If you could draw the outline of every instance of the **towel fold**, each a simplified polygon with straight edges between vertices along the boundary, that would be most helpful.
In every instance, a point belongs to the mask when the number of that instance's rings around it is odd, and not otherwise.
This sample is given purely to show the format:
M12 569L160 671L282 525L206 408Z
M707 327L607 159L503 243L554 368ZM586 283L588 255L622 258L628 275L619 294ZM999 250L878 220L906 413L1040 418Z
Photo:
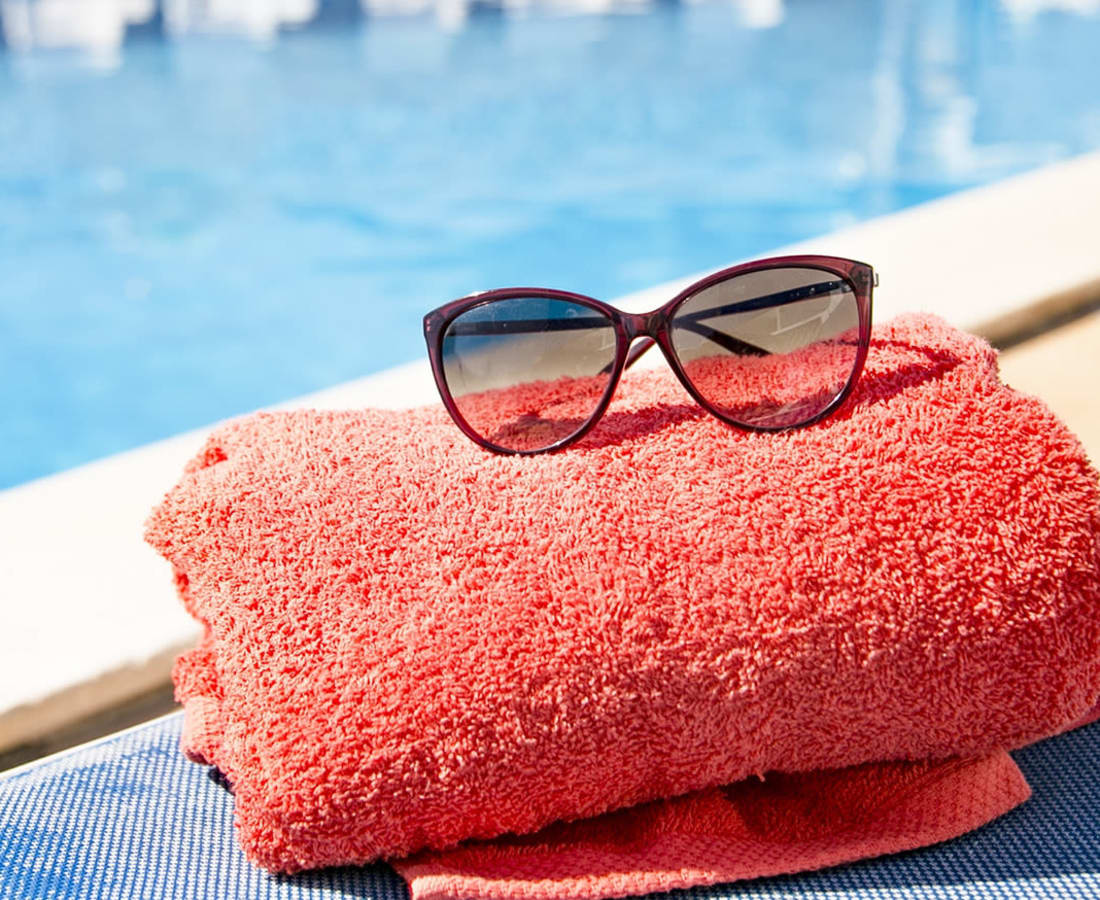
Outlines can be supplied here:
M1002 386L989 345L927 317L908 317L877 327L864 376L844 410L814 427L782 434L748 434L728 428L700 411L665 372L632 373L599 427L568 452L529 458L491 456L467 441L441 409L257 415L220 428L149 520L147 538L172 562L183 602L204 627L203 641L176 666L177 694L186 709L186 752L221 769L234 787L240 841L253 861L279 871L393 858L419 898L607 896L790 871L921 845L963 832L1021 802L1028 790L1004 751L1058 731L1088 712L1100 693L1100 486L1078 442L1041 403Z
M750 778L736 784L630 808L584 821L550 826L534 835L467 844L449 851L427 852L393 863L410 887L412 900L509 900L619 897L803 871L929 845L977 828L1026 800L1031 793L1020 771L1005 750L984 757L929 763L908 762L872 763L840 770Z
M931 845L976 829L1028 799L1031 790L1009 753L999 750L984 757L927 762L870 763L846 769L790 774L771 773L766 779L750 778L732 785L634 807L579 822L552 825L532 835L463 844L450 850L422 852L392 864L408 883L412 900L546 900L557 898L595 900L799 872ZM1100 704L1064 729L1082 728L1100 719Z

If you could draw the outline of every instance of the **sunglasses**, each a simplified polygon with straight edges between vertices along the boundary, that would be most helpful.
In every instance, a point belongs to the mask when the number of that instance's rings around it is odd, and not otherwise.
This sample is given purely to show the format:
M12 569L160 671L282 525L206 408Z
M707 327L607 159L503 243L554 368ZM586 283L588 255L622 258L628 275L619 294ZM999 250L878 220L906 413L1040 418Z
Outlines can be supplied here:
M464 433L481 446L496 453L531 454L561 449L583 437L604 414L621 374L656 343L684 387L703 408L725 423L747 430L771 432L809 426L837 410L852 391L864 363L870 342L872 290L878 280L869 264L827 256L788 256L761 260L724 269L695 282L657 310L642 314L627 313L584 295L542 288L506 288L470 295L440 307L424 316L424 332L436 384L449 414Z

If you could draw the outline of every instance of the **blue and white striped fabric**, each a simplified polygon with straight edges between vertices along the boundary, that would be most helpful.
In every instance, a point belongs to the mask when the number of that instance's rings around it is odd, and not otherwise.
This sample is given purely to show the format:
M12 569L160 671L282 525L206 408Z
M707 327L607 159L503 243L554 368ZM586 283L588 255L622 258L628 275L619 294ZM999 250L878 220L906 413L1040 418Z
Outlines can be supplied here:
M205 768L186 761L176 748L182 719L176 714L0 776L0 898L179 898L189 900L232 900L236 898L406 900L406 884L387 866L333 869L287 877L270 875L249 864L236 845L232 821L232 797L207 777ZM671 900L798 897L819 898L1100 898L1100 722L1020 751L1014 755L1035 792L1031 800L988 826L939 846L813 873L663 894Z

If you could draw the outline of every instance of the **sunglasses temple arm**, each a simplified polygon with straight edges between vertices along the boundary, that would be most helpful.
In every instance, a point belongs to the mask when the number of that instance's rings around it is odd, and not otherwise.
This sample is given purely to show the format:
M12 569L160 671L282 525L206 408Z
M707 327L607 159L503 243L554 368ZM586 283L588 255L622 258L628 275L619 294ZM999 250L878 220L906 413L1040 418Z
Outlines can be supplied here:
M629 368L657 342L651 337L642 337L639 341L634 344L629 351L623 366L624 371ZM614 367L614 363L610 363L601 369L599 374L604 375L609 374Z
M700 319L724 315L733 311L744 311L747 305L743 302L682 317L677 322L677 327L697 334L711 341L731 353L742 355L768 355L769 351L703 324ZM571 320L519 320L508 322L485 322L465 323L461 330L451 329L456 333L479 336L530 331L565 330L592 327L602 327L602 321L597 319L575 319ZM624 370L629 368L656 343L652 337L644 336L631 348L624 363ZM793 290L762 299L767 302L751 301L751 308L766 308L788 302ZM613 368L613 364L607 364L599 374L607 374Z
M705 319L740 313L769 309L795 302L837 292L851 292L851 286L844 280L833 280L798 287L758 297L740 300L678 317L677 323L682 326L686 322L698 322Z
M772 308L803 299L823 291L846 290L847 282L837 280L792 289L695 313L678 319L677 326L685 330L691 331L713 342L729 352L741 355L770 355L768 350L702 324L701 319L721 316L733 313ZM656 343L651 337L644 337L631 348L624 364L624 370L629 368ZM601 370L602 375L610 371L610 365Z
M624 371L629 368L647 351L657 342L651 337L642 337L638 342L633 345L629 351L623 366ZM610 373L614 367L614 362L606 364L600 371L599 374L606 375Z
M629 351L624 364L624 370L629 368L656 343L654 339L650 337L643 337L632 346Z
M697 334L721 347L728 352L742 356L746 355L763 356L769 355L771 351L695 321L688 321L684 322L677 322L677 327Z

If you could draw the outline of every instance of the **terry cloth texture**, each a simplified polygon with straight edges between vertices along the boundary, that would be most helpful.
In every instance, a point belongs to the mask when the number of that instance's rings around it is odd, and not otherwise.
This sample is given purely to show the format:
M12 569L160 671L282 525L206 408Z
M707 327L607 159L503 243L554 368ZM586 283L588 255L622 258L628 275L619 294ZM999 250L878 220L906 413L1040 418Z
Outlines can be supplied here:
M1079 443L1043 405L1000 384L991 347L932 318L908 317L877 327L864 375L846 408L814 427L781 434L751 434L728 428L695 406L668 372L630 373L608 414L587 438L566 452L529 458L492 456L465 439L439 406L413 411L303 412L254 416L220 428L150 518L147 537L173 564L184 603L206 629L200 646L180 659L174 675L187 718L186 751L222 770L235 788L239 839L252 860L279 872L397 857L466 840L517 834L693 792L684 809L708 809L716 787L767 773L805 773L877 762L987 758L938 772L975 783L1000 771L1001 797L955 818L956 834L1023 798L998 752L1053 733L1085 714L1100 694L1100 487ZM930 825L885 844L873 828L851 843L810 829L798 867L909 846L953 831ZM682 885L750 873L733 851L686 859ZM406 869L413 881L432 877L431 860ZM737 849L741 825L730 824L728 847ZM936 793L937 803L954 802L955 788ZM724 821L746 821L742 803Z

